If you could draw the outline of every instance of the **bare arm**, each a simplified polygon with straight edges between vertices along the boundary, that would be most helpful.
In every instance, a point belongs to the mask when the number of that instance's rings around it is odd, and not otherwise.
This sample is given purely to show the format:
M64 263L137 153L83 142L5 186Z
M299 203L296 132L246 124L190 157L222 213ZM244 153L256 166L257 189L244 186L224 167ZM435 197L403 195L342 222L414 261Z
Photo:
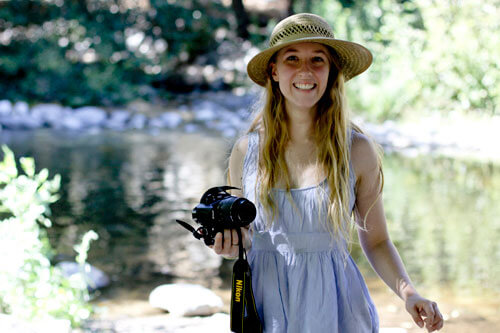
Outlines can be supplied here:
M444 323L436 303L425 299L420 296L413 285L396 248L390 239L387 228L381 193L380 194L381 181L377 156L373 143L364 135L356 134L353 139L352 154L353 164L357 178L356 183L356 202L355 215L357 223L366 230L358 229L358 237L364 252L372 267L382 279L405 303L408 311L419 326L423 328L424 322L421 316L426 317L425 321L428 332L440 329Z
M237 141L234 145L229 159L228 178L229 185L242 189L242 177L243 165L248 145L248 137L244 136ZM224 236L222 233L218 233L215 238L215 243L212 248L218 254L228 258L234 258L238 256L239 249L238 246L238 239L236 230L224 229ZM243 244L246 250L249 250L251 246L251 242L248 228L241 228L243 241ZM233 195L241 197L243 196L242 190L231 190L232 194Z

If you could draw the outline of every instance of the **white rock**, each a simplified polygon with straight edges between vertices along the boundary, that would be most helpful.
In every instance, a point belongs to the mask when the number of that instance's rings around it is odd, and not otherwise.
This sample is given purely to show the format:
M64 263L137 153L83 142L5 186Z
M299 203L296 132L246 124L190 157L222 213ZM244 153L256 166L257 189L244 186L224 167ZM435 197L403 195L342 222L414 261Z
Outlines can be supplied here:
M198 125L194 124L186 124L184 127L184 131L187 133L195 133L199 131L200 131L200 127Z
M87 106L89 107L82 107L74 110L74 114L73 116L79 119L84 127L102 126L107 117L107 115L105 111L97 107Z
M151 293L149 297L149 301L150 305L156 308L160 308L168 311L173 314L184 316L189 316L210 315L222 310L223 304L222 299L210 290L199 285L187 284L167 284L156 287Z
M12 103L8 100L0 100L0 116L5 115L7 115L11 113L12 111Z
M143 129L146 125L147 121L147 117L145 115L141 114L136 114L134 115L133 115L128 124L129 128L136 129Z
M69 130L80 130L84 127L81 121L77 118L70 115L65 115L57 125L56 123L54 127L59 128L61 128Z
M203 102L194 103L193 108L193 113L196 120L201 121L208 121L217 119L219 111L223 107L215 103L208 101L201 101Z
M27 115L29 112L29 106L27 102L21 101L19 101L14 104L13 109L14 113L22 115Z
M85 271L85 280L87 283L89 289L93 290L106 287L110 284L110 280L108 276L104 272L97 268L89 264L86 264ZM81 274L81 268L79 264L75 262L63 261L55 265L60 268L64 276L68 278L76 274Z
M59 127L61 121L64 117L65 111L63 107L59 105L55 104L40 104L32 107L31 112L32 117L40 120L41 122L46 123L50 126L55 127Z
M29 116L25 116L16 114L12 114L1 119L1 123L7 128L12 129L33 129L38 128L42 126L42 122L35 118Z
M173 112L164 112L160 117L165 127L170 128L175 128L181 124L183 120L181 115L177 113Z
M130 112L126 110L117 110L113 112L112 112L110 116L107 120L105 124L105 127L112 129L121 130L125 128L126 127L126 123L130 118Z

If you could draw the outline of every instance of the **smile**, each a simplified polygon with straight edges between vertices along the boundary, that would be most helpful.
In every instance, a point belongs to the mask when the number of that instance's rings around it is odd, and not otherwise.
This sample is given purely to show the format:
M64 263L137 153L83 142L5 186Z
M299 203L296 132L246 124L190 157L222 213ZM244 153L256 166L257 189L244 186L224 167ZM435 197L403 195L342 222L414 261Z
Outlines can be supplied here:
M311 90L315 88L316 86L316 84L312 84L298 83L294 83L293 86L298 89L303 90Z

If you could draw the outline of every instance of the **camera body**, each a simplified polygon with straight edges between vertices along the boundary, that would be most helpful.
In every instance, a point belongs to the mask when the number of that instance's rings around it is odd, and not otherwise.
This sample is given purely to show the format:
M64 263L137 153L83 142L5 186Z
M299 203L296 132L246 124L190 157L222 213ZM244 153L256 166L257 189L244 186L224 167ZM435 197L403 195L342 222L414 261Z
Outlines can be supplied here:
M215 236L219 232L223 232L224 229L235 229L249 225L255 219L256 213L256 209L253 203L247 199L230 195L227 190L239 188L228 186L223 186L219 187L214 187L205 192L201 199L199 204L192 210L192 216L194 221L202 226L196 230L186 223L182 221L177 220L182 226L191 231L195 237L199 239L203 238L206 245L213 245Z

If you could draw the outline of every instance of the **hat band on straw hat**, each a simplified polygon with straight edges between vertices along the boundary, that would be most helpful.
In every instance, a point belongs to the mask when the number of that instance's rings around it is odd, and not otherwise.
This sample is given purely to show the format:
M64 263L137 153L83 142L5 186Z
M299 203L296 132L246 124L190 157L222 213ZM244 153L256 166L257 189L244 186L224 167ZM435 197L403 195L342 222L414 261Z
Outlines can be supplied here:
M267 73L267 69L272 56L282 48L292 44L306 42L313 42L320 43L329 47L334 51L335 55L338 59L346 81L363 72L369 67L372 61L372 55L370 51L363 46L352 42L336 39L330 26L324 19L319 16L312 14L303 13L290 16L279 22L273 30L270 40L268 48L260 52L251 59L247 66L247 71L250 78L259 85L265 86L269 78Z

